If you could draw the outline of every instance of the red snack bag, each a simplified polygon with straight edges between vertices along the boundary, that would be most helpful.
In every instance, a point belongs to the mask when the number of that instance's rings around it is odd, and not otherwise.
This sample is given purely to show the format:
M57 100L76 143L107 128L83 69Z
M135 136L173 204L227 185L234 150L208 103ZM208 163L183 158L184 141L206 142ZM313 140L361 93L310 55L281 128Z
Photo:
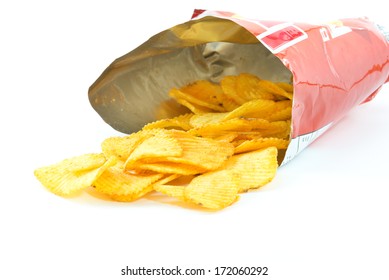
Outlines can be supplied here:
M384 33L372 22L365 18L339 20L323 25L247 19L230 12L195 10L191 21L178 25L156 35L136 49L113 62L90 88L89 97L92 105L105 121L118 130L127 133L140 129L146 123L155 120L161 115L156 108L168 99L167 93L170 88L181 86L195 80L206 79L216 82L226 75L249 72L269 80L292 83L294 91L292 114L291 142L284 157L283 164L289 161L326 130L338 121L352 108L373 98L385 82L389 81L389 45ZM174 112L174 108L168 107Z

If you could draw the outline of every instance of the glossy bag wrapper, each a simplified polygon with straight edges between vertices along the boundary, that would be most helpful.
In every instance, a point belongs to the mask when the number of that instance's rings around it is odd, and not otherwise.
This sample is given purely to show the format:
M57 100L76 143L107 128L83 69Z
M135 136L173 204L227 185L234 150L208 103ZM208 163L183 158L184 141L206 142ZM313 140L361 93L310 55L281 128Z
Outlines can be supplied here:
M327 24L313 24L293 22L267 21L245 18L229 12L195 10L191 20L157 34L129 53L117 59L109 66L89 89L89 99L93 107L107 123L117 130L127 134L141 129L143 125L161 118L172 117L182 113L182 107L170 99L167 92L174 87L180 87L197 80L206 79L218 83L222 77L247 72L272 81L293 83L294 91L291 130L291 142L284 156L282 165L289 161L354 107L370 100L375 96L384 83L389 82L389 53L388 34L380 26L365 18L357 18L337 20Z

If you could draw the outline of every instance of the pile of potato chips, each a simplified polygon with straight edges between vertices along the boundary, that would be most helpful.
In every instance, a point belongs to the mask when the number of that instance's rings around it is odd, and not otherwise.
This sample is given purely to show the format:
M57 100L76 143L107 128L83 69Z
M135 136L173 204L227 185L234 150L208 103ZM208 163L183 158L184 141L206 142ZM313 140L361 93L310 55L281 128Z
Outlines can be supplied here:
M35 175L42 184L55 194L67 196L92 188L106 197L118 201L133 201L153 192L160 193L191 205L199 205L208 209L217 210L225 208L237 200L240 193L263 186L274 178L278 166L277 155L280 150L286 150L289 143L293 90L292 84L284 83L276 83L245 73L234 76L225 76L218 85L205 80L196 81L179 89L172 89L168 94L179 103L188 109L188 113L172 118L159 120L144 126L142 130L123 137L112 137L103 141L101 153L83 155L71 158L55 164L35 170Z

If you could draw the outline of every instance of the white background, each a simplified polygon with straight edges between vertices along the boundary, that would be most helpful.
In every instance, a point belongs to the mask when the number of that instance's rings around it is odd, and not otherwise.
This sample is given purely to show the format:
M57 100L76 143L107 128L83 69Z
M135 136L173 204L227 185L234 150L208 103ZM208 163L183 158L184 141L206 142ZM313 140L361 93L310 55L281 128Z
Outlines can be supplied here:
M178 4L170 1L1 1L0 8L1 153L0 242L0 279L157 279L145 276L141 277L120 276L120 270L126 266L134 268L144 266L149 268L172 267L213 269L217 266L268 266L270 275L262 279L389 279L389 231L388 227L389 201L388 143L389 133L389 86L385 86L373 101L352 111L338 125L327 132L290 163L281 169L272 183L260 190L243 195L238 203L220 212L204 212L143 200L128 204L103 201L85 194L73 199L60 198L46 191L32 175L35 168L57 162L65 158L90 152L99 152L102 139L119 134L102 121L90 105L87 96L87 89L113 60L133 49L156 33L189 19L194 8L232 11L251 18L325 22L346 17L367 16L389 27L387 15L381 1L306 1L182 1ZM209 274L202 277L168 277L159 279L216 279ZM219 276L220 279L253 279L262 277L235 277Z

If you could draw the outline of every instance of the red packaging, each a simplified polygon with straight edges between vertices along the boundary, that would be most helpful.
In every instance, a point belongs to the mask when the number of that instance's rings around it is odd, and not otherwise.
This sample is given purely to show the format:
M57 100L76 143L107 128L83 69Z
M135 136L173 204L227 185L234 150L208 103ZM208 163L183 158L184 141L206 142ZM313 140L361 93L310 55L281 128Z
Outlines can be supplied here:
M339 20L323 25L291 22L267 21L243 18L233 13L215 11L195 10L191 22L177 26L171 33L162 32L135 50L113 62L96 82L90 87L89 96L92 105L105 121L118 130L128 133L132 128L127 130L125 122L129 123L140 114L144 114L145 123L153 120L153 112L146 117L151 108L156 106L162 99L156 97L155 90L148 90L147 80L138 82L142 70L137 70L141 64L148 69L152 82L150 88L158 84L152 73L159 67L156 58L166 56L175 48L191 48L209 42L218 42L241 43L230 28L212 30L214 24L199 30L198 23L215 18L222 19L230 26L232 21L256 37L258 45L267 49L269 53L266 57L272 56L277 58L292 75L294 91L292 117L291 141L282 164L287 163L320 135L339 120L355 106L371 100L377 93L384 83L389 81L389 45L384 33L376 24L365 18ZM191 73L177 82L177 73L167 73L162 79L164 89L175 86L181 86L188 81L205 77ZM171 62L170 67L177 67L173 58L168 58L164 64ZM145 92L153 97L148 98L138 98ZM194 38L196 32L211 33ZM124 105L113 105L119 98ZM221 31L232 35L216 34ZM143 105L142 112L135 108ZM248 44L253 44L252 39L248 39ZM125 106L139 102L129 108ZM124 83L129 83L133 85L129 87ZM170 78L173 82L167 83Z

